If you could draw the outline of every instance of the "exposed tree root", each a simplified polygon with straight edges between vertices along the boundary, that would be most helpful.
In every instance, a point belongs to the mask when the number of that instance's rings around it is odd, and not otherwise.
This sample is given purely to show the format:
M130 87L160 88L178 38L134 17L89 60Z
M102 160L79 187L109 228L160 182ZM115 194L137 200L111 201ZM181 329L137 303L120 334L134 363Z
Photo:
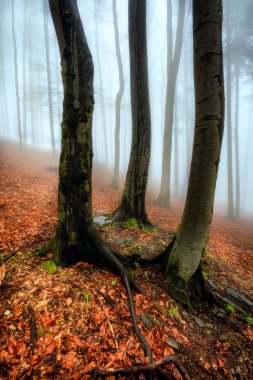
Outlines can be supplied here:
M180 361L176 356L172 355L171 356L167 356L158 361L148 365L129 367L102 369L96 368L92 369L89 373L93 375L95 379L111 375L135 375L142 374L155 373L159 374L159 378L167 379L171 379L171 377L167 377L161 369L161 367L171 363L173 363L176 367L180 373L184 380L191 380L187 373Z
M121 260L125 263L125 257L117 253L117 256L108 244L101 239L94 225L92 225L86 228L88 249L87 248L82 260L81 255L77 256L78 260L89 262L99 267L103 267L120 276L122 281L125 286L127 292L129 307L133 325L133 329L140 342L146 357L148 357L150 363L153 363L153 359L150 347L146 339L142 334L138 326L136 314L131 288L143 292L143 290L137 285L132 276L128 273L127 269ZM44 255L49 252L57 253L57 233L50 241L35 252L36 255ZM74 263L70 261L65 265L70 265ZM84 253L85 251L85 247L83 247Z

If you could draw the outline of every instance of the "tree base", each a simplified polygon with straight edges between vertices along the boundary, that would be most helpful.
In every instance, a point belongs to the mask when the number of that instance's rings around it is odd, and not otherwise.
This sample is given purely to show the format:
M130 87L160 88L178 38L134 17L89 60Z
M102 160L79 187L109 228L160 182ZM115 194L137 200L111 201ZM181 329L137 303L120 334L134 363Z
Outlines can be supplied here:
M122 222L132 218L136 219L137 223L140 228L143 224L144 225L152 227L153 226L151 222L149 220L147 216L146 212L138 213L128 210L124 205L120 205L112 214L113 215L112 220L112 222Z
M171 194L167 193L162 195L160 194L158 197L154 202L154 204L155 204L161 207L166 208L171 208L170 201L170 195Z

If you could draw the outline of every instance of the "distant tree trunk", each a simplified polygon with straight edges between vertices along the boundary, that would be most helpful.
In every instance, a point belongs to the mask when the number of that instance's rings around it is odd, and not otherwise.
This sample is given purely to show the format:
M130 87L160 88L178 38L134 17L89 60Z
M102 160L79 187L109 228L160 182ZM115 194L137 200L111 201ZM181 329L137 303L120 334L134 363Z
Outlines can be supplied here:
M97 8L96 1L94 2L95 8L95 31L96 47L97 67L99 80L100 90L100 98L101 106L102 120L103 140L104 147L103 145L104 150L105 158L104 156L105 162L105 164L108 165L108 161L109 157L108 153L107 134L107 127L105 109L105 105L103 91L103 79L101 67L101 63L99 50L98 45L99 41L98 34L98 27Z
M120 50L119 35L116 4L116 0L113 0L113 16L114 24L115 40L117 60L118 64L119 78L119 90L116 97L115 110L115 152L114 167L114 171L112 181L110 187L118 189L119 175L120 151L120 123L121 103L123 95L124 89L124 83L123 70L121 54Z
M195 130L192 161L186 202L181 223L172 246L167 248L168 253L165 266L165 276L170 290L179 301L189 305L191 298L202 298L206 296L204 282L200 266L201 257L207 240L212 219L214 198L224 125L224 98L223 75L222 42L222 0L206 0L204 4L202 0L193 0L193 26L194 60L195 104L196 109Z
M14 51L14 55L15 75L15 82L16 100L17 114L18 130L18 134L19 144L22 145L22 138L21 119L20 110L19 91L18 72L17 53L17 49L15 33L15 27L14 8L14 0L12 0L12 32Z
M227 217L233 220L234 216L234 207L233 202L234 204L233 185L233 170L232 163L233 159L232 150L232 118L231 114L232 106L231 96L232 98L231 85L231 28L230 23L229 12L226 16L226 75L226 114L227 136L227 151L228 185L228 204Z
M2 120L3 124L3 134L5 137L9 137L10 131L9 123L8 110L8 104L6 92L5 72L3 56L3 54L1 54L2 50L1 49L0 55L0 59L1 75L0 79L1 83L1 87L2 97L1 95L2 101L2 108L4 112L1 114L4 115L4 120Z
M188 82L189 72L189 65L188 67L189 58L188 39L186 35L185 38L185 45L183 50L184 52L184 91L185 121L185 136L186 158L186 164L185 162L186 168L186 186L188 182L190 168L191 158L191 150L192 140L190 130L190 117L191 113L189 105L189 90L188 86L189 86Z
M235 67L235 74L236 84L235 95L236 99L235 110L235 151L236 181L236 187L235 212L235 217L236 219L240 219L240 169L239 148L239 85L240 77L239 64L240 63L236 62Z
M178 197L179 197L179 168L178 161L179 163L178 146L178 109L177 90L175 94L174 111L174 188L175 196Z
M31 140L32 144L35 144L36 140L35 125L35 109L34 105L35 101L34 90L34 69L33 64L34 50L33 41L31 33L30 32L28 37L29 41L29 91L30 115ZM29 15L29 27L33 26L32 20L33 21L32 9L32 5L35 3L30 0L29 5L30 14Z
M50 131L51 141L51 145L52 153L55 154L55 146L54 125L53 111L52 94L51 74L50 61L50 55L49 44L48 27L47 6L47 0L43 0L43 14L44 28L45 44L46 56L47 78L48 101L49 113Z
M176 83L180 60L183 38L183 33L185 13L185 0L178 1L178 19L174 55L172 61L169 54L167 57L167 73L168 71L167 86L166 100L165 119L163 145L162 168L162 175L159 195L156 203L164 207L170 207L171 197L170 191L171 173L171 159L172 141L173 119L173 114ZM169 0L167 3L167 24L171 22L171 5ZM167 25L167 31L168 45L172 43L171 30L171 26Z
M26 100L27 102L27 97L26 90L27 92L26 69L26 63L27 35L27 4L28 3L24 2L23 15L23 48L22 57L23 65L22 63L23 73L23 142L26 143L27 135L27 107Z
M151 124L149 98L148 77L147 43L146 38L146 0L129 0L129 7L128 11L129 23L129 41L130 63L131 97L132 125L132 141L130 157L126 179L122 200L120 206L115 212L114 217L114 221L129 217L135 217L139 222L148 223L148 220L145 208L145 199L150 158L151 144Z

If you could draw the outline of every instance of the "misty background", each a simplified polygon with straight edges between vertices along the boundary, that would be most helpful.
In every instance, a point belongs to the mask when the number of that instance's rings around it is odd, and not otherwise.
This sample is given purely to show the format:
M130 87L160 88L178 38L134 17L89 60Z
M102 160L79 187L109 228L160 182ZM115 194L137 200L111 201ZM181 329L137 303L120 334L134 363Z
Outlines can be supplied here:
M60 153L61 124L63 92L59 51L47 0L37 0L1 0L0 49L0 84L0 138L20 142L19 127L22 135L23 147L28 146L52 149L52 128L54 137L55 151ZM253 152L253 64L253 23L252 18L253 4L251 0L228 0L224 2L223 36L225 95L227 103L229 82L231 86L231 106L228 118L227 105L223 143L215 201L215 212L226 216L228 207L228 191L232 187L234 208L239 195L241 218L253 218L253 178L252 174ZM94 161L113 168L114 157L115 102L119 86L119 80L112 7L112 0L79 0L78 5L84 29L92 55L94 64L94 78L95 104L93 120L93 141ZM152 143L149 185L158 194L161 177L163 132L164 124L167 77L167 0L148 0L147 5L147 34L150 100L152 128ZM194 98L191 0L187 0L183 37L183 42L177 79L174 111L171 188L173 197L184 201L188 182L188 170L193 141L194 125ZM121 107L120 142L120 168L121 176L125 176L128 164L131 141L131 115L129 58L128 43L128 0L117 0L117 11L120 45L125 83ZM178 1L172 0L172 26L174 43L176 34ZM228 167L232 162L232 186L228 185ZM51 97L53 116L50 121L49 101ZM17 72L15 77L15 41L17 58ZM231 141L227 136L227 129L231 130ZM20 117L18 117L17 94L19 103ZM228 152L230 140L232 149Z

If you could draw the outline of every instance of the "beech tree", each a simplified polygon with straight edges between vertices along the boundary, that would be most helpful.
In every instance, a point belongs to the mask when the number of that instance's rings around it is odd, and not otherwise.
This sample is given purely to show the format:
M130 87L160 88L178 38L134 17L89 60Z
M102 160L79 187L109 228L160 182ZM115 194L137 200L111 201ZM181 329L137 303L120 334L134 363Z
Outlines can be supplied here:
M128 217L135 217L140 223L149 223L145 208L145 200L150 158L151 146L151 123L149 98L148 75L147 43L146 36L146 0L129 0L128 18L129 22L129 42L130 64L131 96L132 128L132 140L130 156L123 195L120 205L114 214L113 222Z
M173 44L172 23L172 16L171 1L169 0L167 2L167 77L166 103L165 106L165 119L164 126L163 145L162 168L162 174L159 195L156 203L164 207L170 207L170 199L171 193L170 189L171 175L171 166L172 144L173 116L175 94L176 92L176 83L180 61L183 39L183 33L185 14L185 0L178 1L177 33L176 31L175 47L174 52L172 48Z
M115 149L114 168L113 177L110 186L112 188L118 189L119 175L120 151L120 119L121 101L123 96L124 90L124 85L123 68L121 54L120 49L119 36L119 32L117 16L116 0L113 0L112 6L113 10L114 31L115 35L115 39L116 53L118 65L119 77L119 88L118 92L116 96L115 109Z
M202 298L207 295L200 264L203 252L208 236L213 214L213 203L219 163L224 124L224 95L222 41L222 0L208 0L204 2L200 0L193 0L193 26L194 60L195 106L196 111L193 153L186 202L181 223L173 243L165 250L166 256L164 273L170 289L178 300L188 305L193 298Z
M89 49L80 18L76 0L49 0L50 8L57 36L61 59L64 95L61 150L59 170L58 209L58 227L55 235L50 242L40 249L41 254L50 250L53 254L54 261L59 265L66 266L80 261L84 261L109 269L120 276L126 287L134 330L141 343L145 353L151 362L153 361L151 352L148 344L138 327L130 286L137 287L133 280L129 281L126 269L122 263L127 259L115 252L100 237L93 222L91 197L92 197L91 177L92 161L92 119L94 102L93 79L93 63L91 54Z

